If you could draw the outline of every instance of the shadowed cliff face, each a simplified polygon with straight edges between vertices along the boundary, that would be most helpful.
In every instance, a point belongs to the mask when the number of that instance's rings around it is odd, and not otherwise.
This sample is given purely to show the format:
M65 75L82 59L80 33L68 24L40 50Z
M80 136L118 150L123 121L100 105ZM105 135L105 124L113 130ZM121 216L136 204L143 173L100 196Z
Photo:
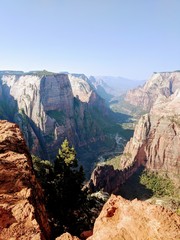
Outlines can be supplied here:
M28 239L37 240L45 240L50 239L50 229L45 209L42 190L36 180L32 167L32 162L22 135L17 125L4 121L0 121L0 239L17 239L24 240Z
M138 107L147 112L149 112L155 102L159 96L169 97L171 95L179 88L180 88L180 72L165 72L163 73L154 73L150 79L145 83L143 87L140 87L133 90L128 91L126 95L125 100L131 104Z
M55 157L58 149L65 137L78 149L82 150L85 146L90 150L92 145L98 142L102 144L106 139L101 122L104 121L108 125L108 121L106 121L106 116L108 116L108 111L103 101L94 91L88 83L87 78L83 75L59 74L44 75L32 74L13 75L5 74L1 76L0 95L0 115L1 119L8 119L15 122L19 125L23 132L31 152L45 159L51 159ZM7 115L7 110L12 112L11 118ZM99 152L97 148L95 152Z

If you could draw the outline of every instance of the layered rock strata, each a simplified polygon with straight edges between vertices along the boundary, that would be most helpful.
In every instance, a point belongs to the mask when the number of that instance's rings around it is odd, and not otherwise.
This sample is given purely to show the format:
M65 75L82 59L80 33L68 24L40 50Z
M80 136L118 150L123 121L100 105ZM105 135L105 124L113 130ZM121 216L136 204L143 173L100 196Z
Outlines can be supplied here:
M17 125L6 121L0 121L0 239L3 240L40 240L50 240L50 229L46 212L44 205L44 201L42 189L36 180L33 170L31 158L29 154L23 137Z
M156 206L143 202L136 200L130 201L126 200L119 196L112 195L103 208L98 218L96 219L93 231L93 235L87 239L90 240L110 240L108 239L117 240L121 239L126 240L132 240L136 239L141 240L158 240L172 240L180 238L180 217L176 214L160 206Z
M123 183L137 170L142 166L152 171L154 171L169 177L173 180L177 187L180 186L180 115L180 90L178 89L169 97L160 96L156 101L149 114L146 114L141 117L135 128L134 135L126 145L123 154L119 158L119 168L122 170L114 170L112 166L97 166L93 172L89 183L89 187L92 192L101 190L106 191L109 193L118 193Z
M37 155L44 159L51 159L55 157L58 149L65 138L66 138L78 149L85 151L84 146L91 150L91 146L96 143L102 143L105 141L106 137L103 131L103 125L107 124L106 116L108 115L108 111L104 104L104 100L97 95L93 88L89 85L88 80L84 75L62 74L46 74L39 72L24 74L14 74L3 72L0 76L0 119L6 119L18 123L24 134L25 138L30 150L33 154Z
M125 168L135 163L135 161L137 166L143 165L150 170L159 172L169 176L173 181L180 182L180 128L180 90L177 90L174 94L167 98L162 97L157 99L150 113L142 116L137 125L135 129L133 138L128 142L125 148L123 156L121 158L121 167Z
M154 73L150 79L144 84L144 86L136 88L136 89L128 91L126 95L125 100L131 104L138 107L147 112L149 112L155 102L159 96L169 97L171 95L179 88L180 88L180 74L179 70L174 72L168 72Z

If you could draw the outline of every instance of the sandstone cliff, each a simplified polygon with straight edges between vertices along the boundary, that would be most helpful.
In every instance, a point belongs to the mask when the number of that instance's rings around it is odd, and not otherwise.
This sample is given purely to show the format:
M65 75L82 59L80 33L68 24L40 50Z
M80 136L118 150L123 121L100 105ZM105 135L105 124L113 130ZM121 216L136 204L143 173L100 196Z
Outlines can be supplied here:
M88 188L91 193L97 192L101 190L110 194L112 193L115 194L119 194L122 185L137 169L136 163L135 163L130 166L127 166L125 169L119 170L118 169L114 170L114 167L110 165L98 165L93 171L91 175L90 180L87 185Z
M174 94L169 97L164 99L164 97L157 99L150 113L142 116L137 125L135 129L133 138L128 142L125 148L123 157L121 159L121 166L124 168L133 164L136 162L137 166L143 165L150 170L157 171L164 174L169 176L173 180L180 183L180 147L179 149L180 143L180 92L178 89Z
M170 97L159 96L149 114L146 114L141 117L135 128L134 135L126 145L123 154L119 158L119 170L114 170L112 166L97 166L93 172L89 183L89 187L92 192L101 190L106 191L109 193L118 193L123 183L141 166L169 177L173 180L177 187L180 186L180 116L180 90L178 89Z
M168 97L173 94L176 90L176 89L180 88L180 72L164 72L162 73L154 73L150 79L145 83L143 87L139 87L133 90L128 91L128 92L125 97L125 100L131 104L138 107L147 112L149 112L154 103L157 99L159 96L163 96Z
M136 240L134 239L143 240L169 240L180 239L180 217L174 213L159 206L155 206L147 203L136 200L130 201L126 200L119 196L114 196L112 195L103 208L98 218L96 219L93 231L93 235L87 239L90 240L110 240L108 239L117 240L121 239L126 240Z
M86 146L89 152L94 148L94 144L98 142L99 146L105 141L107 136L104 132L104 127L108 127L108 121L105 117L108 115L108 111L104 103L104 100L97 95L93 88L89 85L88 80L84 75L62 74L46 74L39 72L24 74L19 73L17 74L2 73L0 77L0 118L16 122L21 127L31 152L45 159L50 159L57 155L57 150L65 137L79 150L87 153ZM98 153L98 148L96 148L94 152Z
M17 125L4 121L0 121L0 239L3 240L40 240L50 240L50 229L45 209L42 190L36 180L32 167L32 162L22 135Z

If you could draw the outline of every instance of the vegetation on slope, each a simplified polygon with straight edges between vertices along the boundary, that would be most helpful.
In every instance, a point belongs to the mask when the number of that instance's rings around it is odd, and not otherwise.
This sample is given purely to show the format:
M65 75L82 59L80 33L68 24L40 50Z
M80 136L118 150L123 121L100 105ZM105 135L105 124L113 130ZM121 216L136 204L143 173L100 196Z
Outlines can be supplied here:
M56 159L54 163L47 161L42 160L34 156L33 157L33 163L37 178L38 178L44 190L46 198L46 206L49 213L53 229L54 234L54 238L64 232L68 231L73 234L77 235L85 229L89 229L92 228L94 221L98 214L102 206L100 202L89 196L88 195L86 190L82 190L83 184L85 179L84 176L83 168L78 166L75 149L69 145L69 143L66 138L60 148ZM96 212L91 210L96 207Z
M157 197L170 196L174 196L175 194L174 189L175 191L175 188L172 182L169 178L161 176L158 173L150 172L146 170L145 170L140 177L140 183L146 186L146 188L152 190L154 196Z

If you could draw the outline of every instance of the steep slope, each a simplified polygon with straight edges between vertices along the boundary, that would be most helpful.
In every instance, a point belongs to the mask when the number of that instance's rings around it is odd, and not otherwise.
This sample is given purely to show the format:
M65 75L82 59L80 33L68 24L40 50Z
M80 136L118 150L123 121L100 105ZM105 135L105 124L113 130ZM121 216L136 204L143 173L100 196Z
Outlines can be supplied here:
M92 173L89 188L93 191L99 191L101 188L110 193L117 193L123 183L137 170L142 166L152 171L154 171L171 178L178 188L180 185L180 116L180 90L178 89L175 93L168 97L160 96L156 101L149 114L143 115L140 119L135 128L134 135L126 145L123 154L119 158L119 170L113 170L113 166L97 166Z
M105 99L107 103L115 96L118 95L118 91L116 91L116 90L112 88L100 78L101 79L96 79L95 77L91 76L90 75L89 80L93 86L96 90L99 95L100 96L104 99Z
M147 203L136 200L128 201L124 199L119 196L114 196L112 195L108 201L107 201L95 223L92 236L87 239L90 240L110 240L108 239L117 240L121 239L126 240L132 240L136 239L141 240L172 240L180 238L180 228L179 230L180 222L180 217L177 215L159 206L155 206Z
M57 150L65 137L81 152L87 153L86 147L90 151L94 149L94 145L99 144L96 146L95 155L98 151L98 145L100 149L108 136L104 132L104 128L108 128L109 124L107 119L108 115L108 110L105 105L103 99L99 97L90 85L89 86L88 80L84 75L58 74L43 72L34 72L27 74L14 74L4 73L1 75L0 86L0 118L13 121L19 124L23 132L32 153L46 159L50 159L55 157L57 153ZM111 141L111 148L113 143L115 142Z
M27 239L38 240L45 240L50 239L50 229L45 209L42 190L36 180L32 167L32 162L22 135L17 125L4 121L0 121L0 239L27 240Z
M178 89L173 95L168 98L164 99L160 98L155 102L154 106L149 114L142 116L137 125L135 129L134 135L132 139L128 142L124 151L124 155L121 159L121 163L123 167L127 167L135 162L139 165L144 165L151 170L160 172L167 175L172 179L178 183L180 174L180 147L179 149L180 141L180 112L179 108L180 104L180 92Z
M176 71L174 72L170 72L154 73L150 79L145 83L143 87L140 87L133 90L131 90L127 93L124 100L131 104L140 108L144 111L149 112L157 98L162 95L163 96L168 97L173 94L176 90L176 89L180 88L180 72Z

